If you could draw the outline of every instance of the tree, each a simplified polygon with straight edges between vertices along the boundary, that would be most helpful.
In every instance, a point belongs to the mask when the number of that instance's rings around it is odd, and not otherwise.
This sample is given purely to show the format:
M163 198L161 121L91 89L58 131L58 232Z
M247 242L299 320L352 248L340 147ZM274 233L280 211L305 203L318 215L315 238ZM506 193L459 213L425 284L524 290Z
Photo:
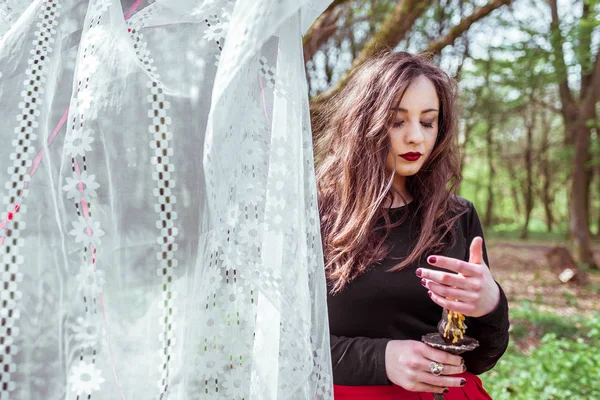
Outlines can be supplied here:
M550 154L550 141L551 119L550 112L546 110L541 110L541 133L540 154L538 159L541 183L539 191L539 196L543 203L546 221L547 231L552 232L554 221L554 217L552 209L553 199L551 188L554 180L551 168Z
M361 65L368 59L383 50L396 48L401 42L409 38L416 23L431 6L434 0L398 0L386 15L381 25L361 47L359 54L353 58L351 67L343 73L339 80L326 91L311 101L311 110L314 114L319 112L319 105L341 90L353 70ZM475 8L469 15L460 15L461 21L454 26L447 29L443 37L436 41L427 44L421 51L430 52L437 55L446 47L451 45L475 23L503 5L510 4L512 0L492 0L482 7ZM349 2L340 0L335 2L335 6L330 7L323 18L323 25L332 20L332 15L339 12L340 16L344 11L336 11L337 6L349 7ZM322 35L319 40L314 39L314 35L304 40L305 47L311 47L304 53L308 57L315 54L314 43L326 43L327 39ZM335 30L318 28L322 32L330 32L330 36L334 34ZM450 18L443 18L444 22ZM308 34L315 35L314 31Z
M524 188L525 220L520 237L524 239L528 237L530 219L533 208L534 202L533 194L534 190L533 177L533 134L535 126L535 111L530 115L524 114L526 130L526 144L524 153L526 172L526 183Z
M576 261L598 268L593 258L590 228L589 203L590 173L587 167L591 157L590 151L591 131L588 121L596 121L596 104L600 99L600 51L592 48L592 30L598 23L595 19L594 11L598 2L587 1L582 2L582 15L579 21L579 28L574 31L577 46L575 51L581 72L579 78L581 86L578 97L571 89L568 81L569 73L565 59L564 48L565 38L561 29L561 22L558 10L557 0L549 0L551 16L551 40L554 56L554 67L559 89L561 104L561 113L563 117L565 129L565 142L573 146L574 150L572 169L570 208L570 220L569 227Z
M492 225L494 202L494 191L496 171L494 156L494 149L495 145L494 136L494 123L496 118L496 114L493 105L493 92L490 77L493 60L492 51L490 50L488 58L485 62L485 93L483 101L485 105L485 120L487 125L485 137L486 147L486 152L488 163L488 176L487 199L486 210L483 222L484 227L488 227Z

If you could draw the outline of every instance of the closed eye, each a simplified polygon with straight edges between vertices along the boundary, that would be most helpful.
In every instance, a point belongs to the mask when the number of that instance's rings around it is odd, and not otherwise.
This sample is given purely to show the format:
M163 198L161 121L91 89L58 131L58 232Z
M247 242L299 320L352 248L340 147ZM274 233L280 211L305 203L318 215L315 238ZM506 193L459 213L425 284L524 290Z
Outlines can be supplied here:
M399 128L403 126L404 125L404 121L397 121L393 123L393 127L395 128ZM421 122L421 125L427 128L433 128L433 122Z

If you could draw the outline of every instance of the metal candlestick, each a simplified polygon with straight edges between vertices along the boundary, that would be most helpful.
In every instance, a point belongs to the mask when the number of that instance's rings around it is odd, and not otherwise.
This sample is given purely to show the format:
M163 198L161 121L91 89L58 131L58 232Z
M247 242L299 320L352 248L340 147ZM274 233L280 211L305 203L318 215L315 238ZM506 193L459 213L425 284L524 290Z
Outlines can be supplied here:
M422 336L422 342L423 342L431 347L447 352L451 354L458 355L473 350L479 346L479 342L475 339L467 336L465 336L456 344L448 344L440 334L439 331ZM440 393L434 393L434 400L444 400L444 394ZM448 315L447 310L444 310L441 323Z

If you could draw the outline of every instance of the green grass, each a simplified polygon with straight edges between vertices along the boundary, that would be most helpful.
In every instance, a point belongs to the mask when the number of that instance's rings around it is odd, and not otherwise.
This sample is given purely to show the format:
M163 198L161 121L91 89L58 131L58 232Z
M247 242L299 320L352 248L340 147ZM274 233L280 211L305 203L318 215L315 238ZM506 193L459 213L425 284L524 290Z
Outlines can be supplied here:
M541 311L534 302L526 301L520 303L518 307L511 308L511 318L513 325L512 330L512 334L515 339L524 338L518 337L515 331L525 330L528 334L532 332L539 333L540 337L549 333L553 333L560 338L568 338L576 337L582 333L586 334L590 328L590 323L593 324L593 320L589 320L578 316L562 317L554 313ZM576 297L569 293L563 293L568 297L571 302L576 301Z
M579 399L583 400L600 399L600 323L600 312L594 313L592 318L572 317L561 317L553 313L541 311L534 302L525 302L511 310L511 319L513 323L511 334L511 342L504 356L493 369L481 376L487 390L494 400L556 400ZM530 339L532 331L541 337L541 342L527 354L521 353L514 342Z

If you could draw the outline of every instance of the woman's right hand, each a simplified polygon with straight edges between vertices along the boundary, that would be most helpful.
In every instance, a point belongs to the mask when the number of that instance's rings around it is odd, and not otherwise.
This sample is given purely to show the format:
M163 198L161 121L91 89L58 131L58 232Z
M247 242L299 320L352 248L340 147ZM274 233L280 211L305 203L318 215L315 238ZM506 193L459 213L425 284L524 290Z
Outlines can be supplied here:
M387 377L393 383L407 390L415 392L445 393L448 387L462 387L467 382L462 378L449 376L464 372L466 368L462 358L431 347L421 342L409 340L393 340L387 343L385 354L385 364ZM443 373L437 377L429 370L431 361L439 363L444 365Z

